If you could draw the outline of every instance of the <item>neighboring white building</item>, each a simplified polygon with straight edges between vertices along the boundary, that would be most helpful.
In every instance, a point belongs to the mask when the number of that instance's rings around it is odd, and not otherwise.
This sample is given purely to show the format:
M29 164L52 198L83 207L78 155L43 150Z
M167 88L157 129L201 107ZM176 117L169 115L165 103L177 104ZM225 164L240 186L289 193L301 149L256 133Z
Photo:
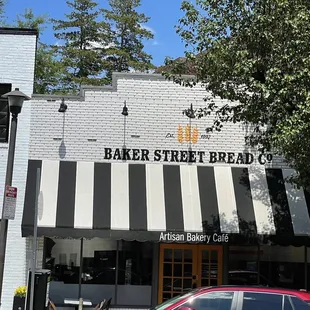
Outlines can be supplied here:
M9 222L5 264L3 288L1 309L10 310L12 306L14 291L17 287L26 283L27 265L28 265L26 257L27 249L27 243L25 238L21 238L21 223L22 219L27 171L30 130L31 103L25 102L18 120L18 128L16 146L13 181L12 185L18 187L18 193L15 220L10 220ZM0 95L8 91L18 88L27 95L31 96L33 92L35 57L37 41L37 30L22 29L0 28ZM0 213L2 209L4 186L7 162L9 125L7 101L0 99Z

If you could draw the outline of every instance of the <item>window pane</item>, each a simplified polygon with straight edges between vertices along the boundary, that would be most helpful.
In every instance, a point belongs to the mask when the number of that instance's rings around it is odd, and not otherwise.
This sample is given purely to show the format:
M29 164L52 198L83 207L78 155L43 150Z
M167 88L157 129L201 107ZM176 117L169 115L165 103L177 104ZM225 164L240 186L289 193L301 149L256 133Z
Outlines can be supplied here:
M95 238L90 240L84 240L83 245L82 291L86 294L91 301L97 302L103 298L109 299L110 297L114 297L116 276L115 277L117 241L112 240ZM50 294L52 300L56 303L63 303L64 298L76 298L81 261L80 263L80 255L81 241L70 239L45 238L45 264L43 267L52 271L51 275Z
M9 120L9 111L8 100L6 99L1 98L2 95L8 92L10 92L12 87L11 84L0 84L0 142L7 142L8 140Z
M310 308L310 306L305 302L296 297L291 297L291 300L296 310L298 309L299 310L309 310Z
M180 306L179 308L183 307L187 307L192 308L196 310L207 310L211 309L224 310L230 310L231 308L233 298L234 294L233 292L211 292L199 296L195 298Z
M243 305L242 309L245 310L261 309L268 310L282 310L282 303L283 295L273 294L260 293L244 292Z
M151 305L152 283L153 248L153 243L148 242L126 241L119 241L119 256L118 269L117 304L126 306L131 305ZM163 295L164 298L169 298L173 297L172 287L175 285L171 279L170 285L168 280L164 283L166 284L165 291ZM164 265L172 265L173 265L168 263ZM167 275L166 278L170 278Z
M118 274L118 284L123 285L143 285L152 286L152 276L153 254L153 244L148 242L126 241L122 241L121 243L119 255Z

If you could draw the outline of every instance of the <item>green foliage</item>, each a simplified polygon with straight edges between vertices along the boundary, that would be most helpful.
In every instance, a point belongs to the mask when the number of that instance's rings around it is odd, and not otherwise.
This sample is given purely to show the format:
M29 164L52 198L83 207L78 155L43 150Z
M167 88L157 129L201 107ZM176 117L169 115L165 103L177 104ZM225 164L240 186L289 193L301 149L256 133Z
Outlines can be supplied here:
M185 42L186 50L186 63L190 63L195 70L195 79L186 80L179 75L184 73L184 63L175 64L167 60L169 70L164 73L166 77L186 86L193 86L198 82L202 83L207 92L206 106L196 111L198 117L210 115L214 116L214 129L220 130L225 122L229 121L250 124L251 131L246 138L247 143L264 151L272 151L285 157L288 163L298 171L297 177L291 180L310 190L310 144L306 142L310 137L309 121L310 105L310 0L196 0L196 5L189 1L183 1L181 9L186 13L179 21L177 32ZM210 98L215 96L230 100L230 105L220 105Z
M17 16L15 27L38 29L39 35L36 58L34 92L43 93L74 94L78 92L82 84L93 85L102 85L111 83L112 71L128 71L132 69L138 71L146 71L154 67L151 63L151 56L144 52L143 40L153 38L153 34L142 26L149 18L135 10L140 6L140 0L109 0L110 10L98 8L98 3L93 0L67 0L66 2L71 11L65 15L65 20L59 20L51 19L57 43L50 46L41 42L41 37L49 20L47 16L35 16L32 9L25 9L24 13ZM4 0L0 0L0 17L3 10Z
M37 48L35 68L34 93L41 93L39 94L52 93L57 88L63 69L60 62L55 58L55 50L51 48L45 44L41 42L41 37L45 29L48 22L48 16L46 15L35 16L32 9L25 9L24 14L17 15L16 26L20 28L27 28L34 29L38 30L39 35Z
M104 22L97 20L101 13L96 2L89 0L66 1L72 12L65 15L68 20L52 20L54 24L55 36L60 41L58 46L55 46L61 62L65 70L62 80L63 88L70 92L77 91L81 84L101 85L107 83L107 80L101 76L104 66L103 56L104 52L103 46L110 42L108 25Z
M153 33L142 26L145 23L150 19L142 13L138 13L136 9L141 5L140 0L109 0L110 10L103 9L104 19L108 21L110 25L111 36L113 39L107 51L108 70L107 75L110 79L113 71L119 72L128 71L133 68L136 71L147 71L155 67L151 63L152 56L143 51L144 47L143 40L153 38Z
M0 26L2 27L6 26L5 19L5 14L4 16L5 10L4 11L5 4L6 1L5 0L0 0Z
M45 29L45 24L47 23L48 17L49 16L45 15L35 16L32 9L27 9L26 7L23 14L19 14L17 15L16 26L19 28L24 28L35 29L38 31L39 35L41 35Z

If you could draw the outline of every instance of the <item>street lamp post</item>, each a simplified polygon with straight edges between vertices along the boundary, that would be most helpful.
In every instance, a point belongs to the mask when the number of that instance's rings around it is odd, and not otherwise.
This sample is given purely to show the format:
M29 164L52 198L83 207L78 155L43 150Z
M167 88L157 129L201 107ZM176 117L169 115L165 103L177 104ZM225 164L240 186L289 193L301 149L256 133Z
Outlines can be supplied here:
M15 90L5 94L1 96L8 99L9 107L11 115L12 114L10 131L9 148L8 153L6 175L5 184L5 188L12 185L13 169L14 164L15 148L16 141L17 125L18 115L21 111L24 100L28 100L32 99L20 91L17 87ZM4 219L5 201L5 194L3 198L3 202L2 215L0 225L0 306L2 302L2 294L3 282L4 270L5 258L6 246L8 227L8 219Z

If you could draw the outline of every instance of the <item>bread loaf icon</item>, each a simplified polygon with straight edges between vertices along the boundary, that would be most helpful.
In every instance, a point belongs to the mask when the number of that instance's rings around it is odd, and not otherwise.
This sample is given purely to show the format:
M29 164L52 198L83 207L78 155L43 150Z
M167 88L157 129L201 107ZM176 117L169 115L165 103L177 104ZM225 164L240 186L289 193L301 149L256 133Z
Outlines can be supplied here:
M193 129L193 131L191 141L193 144L196 144L198 140L199 134L199 132L197 126Z
M190 142L191 140L191 129L190 125L187 125L185 129L185 140L186 142Z
M179 125L178 128L178 135L177 133L178 141L179 143L183 143L183 129L181 125Z

